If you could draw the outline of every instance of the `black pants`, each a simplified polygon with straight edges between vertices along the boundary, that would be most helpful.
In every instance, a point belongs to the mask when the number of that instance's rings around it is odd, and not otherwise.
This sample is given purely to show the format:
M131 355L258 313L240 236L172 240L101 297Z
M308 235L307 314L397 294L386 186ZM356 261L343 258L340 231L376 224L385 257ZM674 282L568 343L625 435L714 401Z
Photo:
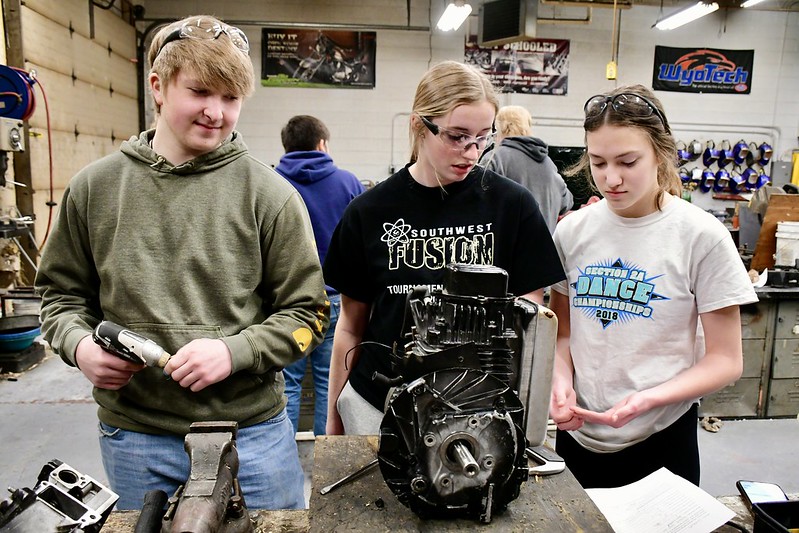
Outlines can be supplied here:
M607 453L596 453L583 448L568 432L558 430L556 436L556 452L564 458L567 466L584 488L608 488L622 486L639 480L663 467L699 486L700 468L697 431L697 417L698 407L695 403L687 412L670 426L640 442L617 452Z

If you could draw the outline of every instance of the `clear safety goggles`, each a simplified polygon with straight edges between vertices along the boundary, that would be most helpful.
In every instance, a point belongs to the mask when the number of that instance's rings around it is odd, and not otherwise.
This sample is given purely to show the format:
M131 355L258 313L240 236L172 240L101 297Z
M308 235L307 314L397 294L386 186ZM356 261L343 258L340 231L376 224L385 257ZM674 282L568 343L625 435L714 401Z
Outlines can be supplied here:
M474 136L455 130L453 130L439 126L423 116L419 116L423 123L433 135L437 136L442 141L444 145L455 151L459 151L465 152L473 145L477 146L479 152L481 151L494 140L495 134L494 132L481 136Z
M243 31L236 27L207 20L201 19L194 22L183 24L180 28L176 29L168 34L163 41L156 55L156 58L166 45L174 41L181 39L195 39L214 40L219 38L223 34L227 35L235 47L248 55L250 48L248 39Z

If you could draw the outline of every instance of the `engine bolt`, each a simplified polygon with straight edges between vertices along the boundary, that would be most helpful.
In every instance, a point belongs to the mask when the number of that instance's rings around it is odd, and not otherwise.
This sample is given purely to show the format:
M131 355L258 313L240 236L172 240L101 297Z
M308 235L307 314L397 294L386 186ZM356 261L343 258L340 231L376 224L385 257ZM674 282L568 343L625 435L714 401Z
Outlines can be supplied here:
M426 479L422 476L418 476L413 478L411 482L411 486L412 490L416 493L420 493L424 492L427 488L428 484Z

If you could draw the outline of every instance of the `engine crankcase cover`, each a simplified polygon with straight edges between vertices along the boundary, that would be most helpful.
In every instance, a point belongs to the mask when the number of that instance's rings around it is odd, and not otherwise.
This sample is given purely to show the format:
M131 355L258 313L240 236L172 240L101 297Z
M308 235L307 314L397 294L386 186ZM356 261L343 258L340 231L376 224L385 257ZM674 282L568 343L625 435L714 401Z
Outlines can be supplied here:
M451 368L430 373L398 388L393 395L381 424L378 457L382 475L388 486L401 502L421 517L438 518L459 516L479 519L483 522L490 522L492 514L504 510L509 502L518 497L521 485L528 477L527 459L524 453L526 441L521 427L524 415L523 406L514 392L499 379L477 369Z

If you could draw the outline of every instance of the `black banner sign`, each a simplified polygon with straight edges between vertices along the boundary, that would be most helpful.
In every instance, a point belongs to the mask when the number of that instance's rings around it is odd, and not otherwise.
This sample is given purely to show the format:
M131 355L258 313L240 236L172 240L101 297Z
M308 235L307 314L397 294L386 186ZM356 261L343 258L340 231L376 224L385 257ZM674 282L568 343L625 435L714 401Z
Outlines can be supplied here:
M653 79L652 84L654 90L702 93L750 94L751 90L754 50L730 50L707 48L680 48L655 46Z

